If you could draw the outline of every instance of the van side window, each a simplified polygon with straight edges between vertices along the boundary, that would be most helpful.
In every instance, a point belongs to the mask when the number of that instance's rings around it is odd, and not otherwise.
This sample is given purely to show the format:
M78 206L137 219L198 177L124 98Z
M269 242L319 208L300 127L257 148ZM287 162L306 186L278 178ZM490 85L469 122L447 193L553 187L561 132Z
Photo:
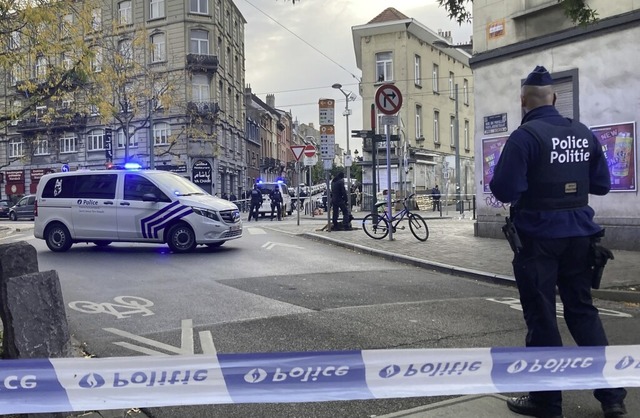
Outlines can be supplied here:
M77 176L61 176L59 177L54 177L49 179L43 190L42 195L43 198L71 198L75 197L74 192L75 181Z
M162 202L171 202L171 200L156 186L146 178L135 174L125 174L124 193L124 200L133 200L142 201L145 194L152 194Z
M93 174L89 175L80 175L76 177L75 192L74 197L79 198L110 199L114 200L117 182L117 174Z

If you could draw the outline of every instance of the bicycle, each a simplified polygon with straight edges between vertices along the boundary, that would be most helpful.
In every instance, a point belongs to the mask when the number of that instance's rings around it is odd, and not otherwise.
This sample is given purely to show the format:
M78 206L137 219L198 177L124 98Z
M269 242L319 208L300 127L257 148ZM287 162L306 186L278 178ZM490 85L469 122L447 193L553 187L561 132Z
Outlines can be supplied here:
M389 233L389 227L391 226L393 232L395 233L399 223L407 216L409 223L409 228L414 237L420 241L426 241L429 236L429 231L426 222L419 214L413 213L407 208L406 201L414 197L416 194L412 194L404 199L392 201L395 203L402 203L404 208L390 218L388 213L385 208L382 214L369 214L364 217L362 223L362 227L365 233L370 237L374 239L384 239ZM387 202L380 202L375 205L378 211L385 206ZM374 223L374 215L377 219ZM401 229L405 229L403 225Z

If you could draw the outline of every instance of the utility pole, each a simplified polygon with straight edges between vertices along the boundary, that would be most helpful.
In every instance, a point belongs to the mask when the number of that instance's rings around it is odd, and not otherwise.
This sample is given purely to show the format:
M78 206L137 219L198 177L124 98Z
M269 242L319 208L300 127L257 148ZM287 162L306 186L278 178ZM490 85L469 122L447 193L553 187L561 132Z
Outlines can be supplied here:
M454 135L455 157L456 195L456 210L460 213L462 213L463 209L460 199L461 198L460 193L461 189L460 184L460 160L459 137L459 114L458 85L456 82L455 87L454 95L455 107L455 116Z

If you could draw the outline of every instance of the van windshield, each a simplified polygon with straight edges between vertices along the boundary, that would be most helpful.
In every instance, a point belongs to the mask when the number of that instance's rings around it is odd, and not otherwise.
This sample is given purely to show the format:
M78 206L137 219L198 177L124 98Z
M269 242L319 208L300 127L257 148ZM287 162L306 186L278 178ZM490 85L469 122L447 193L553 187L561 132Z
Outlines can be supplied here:
M158 178L166 188L167 188L176 196L204 195L207 194L204 190L187 179L170 172L158 172L154 174L154 178Z

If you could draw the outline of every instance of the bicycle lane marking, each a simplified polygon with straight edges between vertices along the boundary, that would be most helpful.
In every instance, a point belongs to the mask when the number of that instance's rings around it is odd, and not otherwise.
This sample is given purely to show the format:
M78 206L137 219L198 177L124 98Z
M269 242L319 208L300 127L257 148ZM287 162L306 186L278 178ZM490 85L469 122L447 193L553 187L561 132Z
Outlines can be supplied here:
M70 308L83 313L94 314L104 313L115 316L118 319L125 319L137 314L144 316L155 315L149 308L155 304L147 299L135 296L118 296L113 299L115 303L109 302L103 302L99 303L90 301L74 301L67 304Z

